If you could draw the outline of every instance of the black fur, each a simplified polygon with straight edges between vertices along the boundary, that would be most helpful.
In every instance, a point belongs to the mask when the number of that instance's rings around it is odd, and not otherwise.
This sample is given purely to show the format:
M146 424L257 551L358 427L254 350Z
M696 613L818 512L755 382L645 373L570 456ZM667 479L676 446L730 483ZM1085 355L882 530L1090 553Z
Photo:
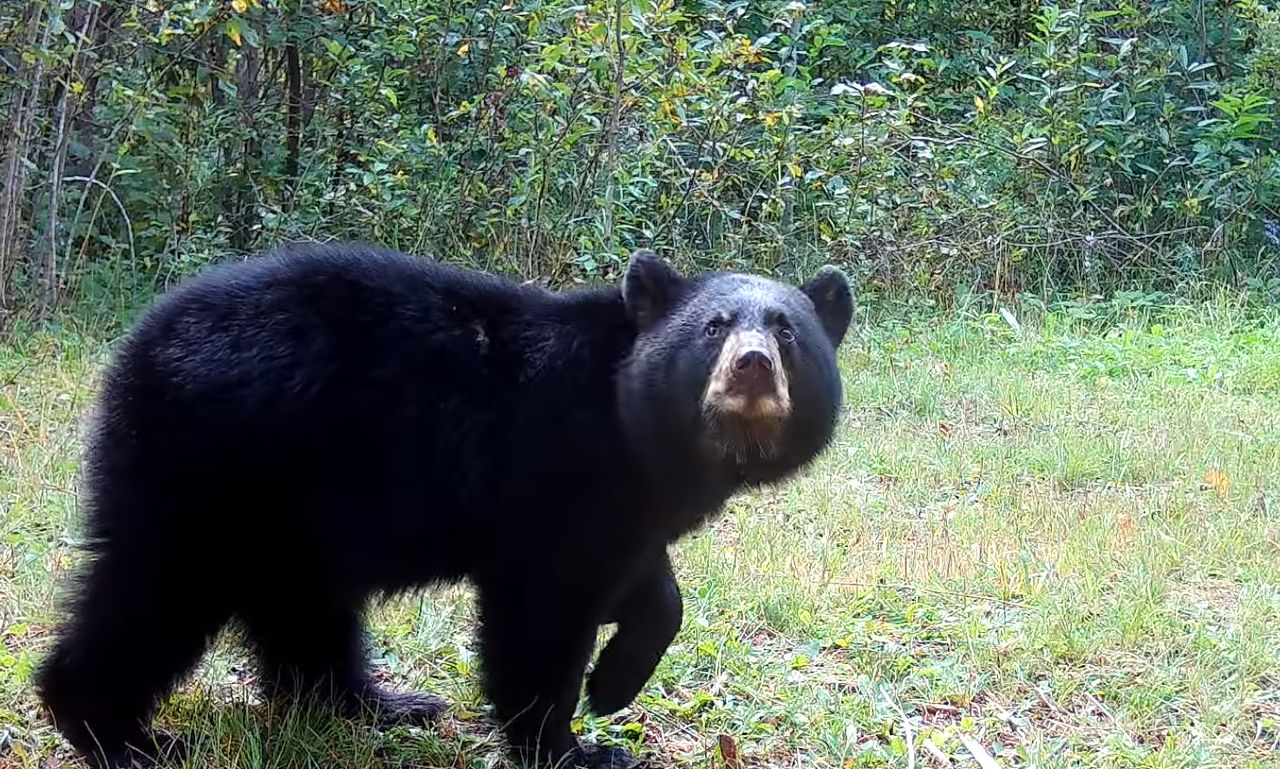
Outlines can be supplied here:
M360 609L374 595L469 578L479 593L484 683L513 749L524 758L601 766L620 755L576 742L568 727L599 626L619 623L588 683L589 702L601 713L624 707L639 692L681 624L681 603L665 547L701 524L743 485L781 480L812 460L830 439L842 394L833 350L848 325L853 304L844 277L824 277L805 291L735 274L681 278L647 251L636 254L621 288L559 294L368 246L299 247L207 272L161 298L137 324L108 367L85 457L85 509L91 558L56 646L38 672L38 691L61 731L78 750L110 765L151 744L147 722L154 705L197 663L212 637L230 621L246 629L270 694L321 689L350 711L372 705L390 719L430 720L443 704L429 696L388 693L369 680L361 638ZM717 348L702 332L706 316L729 312L753 317L771 308L785 310L798 336L785 352L795 408L778 449L766 458L723 449L733 436L697 410Z

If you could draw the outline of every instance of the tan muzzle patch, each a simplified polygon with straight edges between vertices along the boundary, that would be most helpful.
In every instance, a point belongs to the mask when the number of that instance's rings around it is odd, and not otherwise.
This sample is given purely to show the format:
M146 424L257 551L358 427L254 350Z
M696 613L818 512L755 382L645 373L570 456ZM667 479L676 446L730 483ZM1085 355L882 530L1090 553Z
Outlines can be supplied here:
M790 414L791 408L788 381L776 338L772 335L756 331L733 331L726 339L708 380L703 397L704 409L748 419L783 419Z

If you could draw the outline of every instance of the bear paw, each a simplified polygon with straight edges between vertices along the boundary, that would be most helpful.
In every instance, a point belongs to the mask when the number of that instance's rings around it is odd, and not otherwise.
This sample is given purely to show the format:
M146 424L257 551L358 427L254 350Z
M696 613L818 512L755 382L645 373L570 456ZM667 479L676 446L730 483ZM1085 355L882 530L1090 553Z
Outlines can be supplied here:
M588 744L584 744L575 749L556 769L567 769L574 767L581 769L631 769L637 765L632 754L627 749Z
M366 705L374 712L377 723L382 726L411 725L426 725L435 721L449 705L445 700L425 693L397 692L377 688L365 694Z
M606 715L622 710L631 704L644 684L643 678L630 674L631 672L614 665L596 669L587 679L587 693L588 701L593 712L598 715Z

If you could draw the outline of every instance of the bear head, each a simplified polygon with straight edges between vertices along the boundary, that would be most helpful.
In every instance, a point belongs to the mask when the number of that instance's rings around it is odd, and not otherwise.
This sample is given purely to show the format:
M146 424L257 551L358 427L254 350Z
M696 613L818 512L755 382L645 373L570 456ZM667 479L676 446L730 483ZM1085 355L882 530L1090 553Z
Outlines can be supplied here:
M842 402L842 386L835 354L848 329L854 308L849 282L839 270L827 267L799 288L750 273L717 272L688 277L679 274L648 250L634 252L620 286L624 305L637 330L636 342L617 379L622 421L643 463L666 478L682 478L693 483L724 481L720 486L757 485L787 478L815 458L831 441Z

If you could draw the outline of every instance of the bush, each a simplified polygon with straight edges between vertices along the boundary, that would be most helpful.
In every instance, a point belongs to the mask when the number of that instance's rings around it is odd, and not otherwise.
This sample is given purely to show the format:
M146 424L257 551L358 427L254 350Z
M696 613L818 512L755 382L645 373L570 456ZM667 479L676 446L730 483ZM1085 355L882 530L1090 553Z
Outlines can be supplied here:
M1257 2L1090 0L1068 5L958 0L805 2L444 0L190 0L142 3L123 0L31 1L0 8L1 76L9 94L0 123L9 127L0 198L0 310L52 304L62 295L116 297L150 289L205 262L296 238L361 238L555 284L613 278L626 251L642 244L703 267L747 267L791 276L826 260L842 264L880 291L945 294L958 286L1001 292L1108 289L1139 285L1173 291L1203 280L1280 287L1280 174L1276 95L1280 90L1280 14Z

